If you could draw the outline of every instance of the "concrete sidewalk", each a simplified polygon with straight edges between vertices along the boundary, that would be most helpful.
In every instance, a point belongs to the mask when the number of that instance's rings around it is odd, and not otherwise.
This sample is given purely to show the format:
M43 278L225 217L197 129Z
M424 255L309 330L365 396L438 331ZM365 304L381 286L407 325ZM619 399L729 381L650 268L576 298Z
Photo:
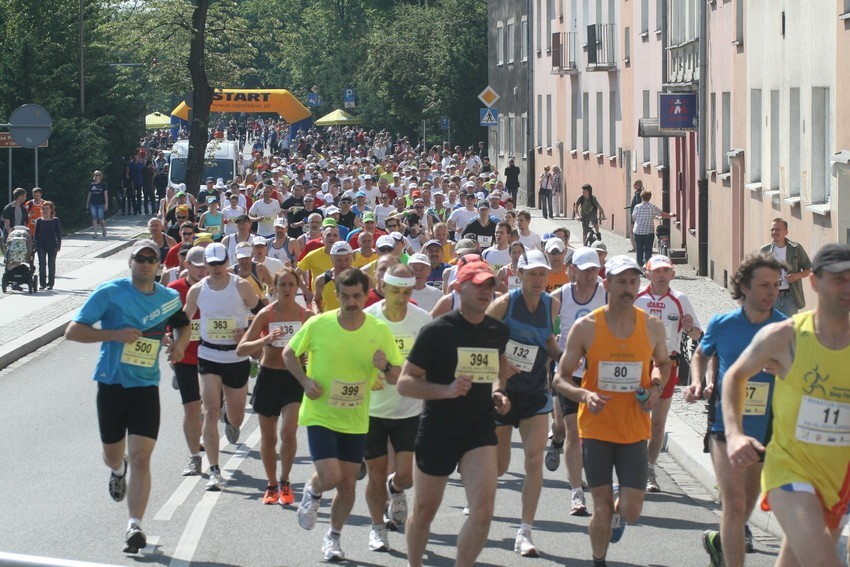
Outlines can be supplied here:
M127 258L122 255L113 256L117 252L130 246L135 238L146 233L147 216L130 216L116 215L109 219L107 225L107 237L93 238L91 229L70 234L63 235L62 248L57 257L57 273L54 290L39 291L33 294L8 290L8 294L0 294L0 371L16 360L38 349L61 335L73 314L95 287L105 281L126 275L128 271Z

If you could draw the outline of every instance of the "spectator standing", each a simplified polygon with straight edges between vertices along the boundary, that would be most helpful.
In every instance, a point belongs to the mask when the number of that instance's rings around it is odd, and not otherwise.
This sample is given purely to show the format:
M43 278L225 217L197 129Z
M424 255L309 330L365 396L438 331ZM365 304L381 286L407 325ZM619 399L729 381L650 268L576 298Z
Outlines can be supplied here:
M643 269L647 261L652 255L652 251L654 239L654 221L655 217L659 216L663 218L673 218L677 215L665 212L650 202L652 195L651 191L643 190L641 193L642 202L637 205L632 211L633 227L633 233L635 238L637 263Z
M93 174L93 178L87 199L86 207L89 211L92 219L93 237L97 239L97 225L100 224L102 228L102 234L105 239L106 235L106 227L105 214L108 208L108 189L107 185L103 180L103 173L96 169Z
M43 215L41 209L44 202L42 199L42 190L38 187L34 187L32 190L32 199L26 202L25 206L28 217L28 222L27 226L32 236L35 234L35 221Z
M27 195L26 189L20 188L16 188L13 193L13 198L11 202L4 207L3 214L4 237L9 234L14 226L26 226L28 219L27 211L24 205Z
M552 190L555 207L554 206L552 217L559 216L565 216L565 202L563 176L560 167L556 165L552 167Z
M781 218L776 218L772 220L771 233L772 242L767 244L760 249L761 253L766 254L788 265L788 271L782 271L778 298L775 305L778 310L790 317L805 307L805 299L802 287L802 280L812 274L812 264L806 252L801 245L787 238L788 230L787 222Z
M43 201L40 208L41 216L35 221L34 230L34 240L39 266L38 272L41 289L53 289L55 283L56 257L61 247L62 236L61 223L55 216L55 204L50 201Z
M142 208L141 199L143 183L143 170L145 166L139 155L134 155L129 164L131 187L130 192L127 196L131 203L132 207L132 214L137 215L142 214Z
M520 185L519 181L520 169L519 167L515 165L514 158L510 158L508 167L505 168L505 186L515 203L516 202L518 189Z
M539 181L539 205L544 219L547 219L553 215L552 200L553 186L552 181L552 174L550 171L550 166L544 166L544 171L541 175Z

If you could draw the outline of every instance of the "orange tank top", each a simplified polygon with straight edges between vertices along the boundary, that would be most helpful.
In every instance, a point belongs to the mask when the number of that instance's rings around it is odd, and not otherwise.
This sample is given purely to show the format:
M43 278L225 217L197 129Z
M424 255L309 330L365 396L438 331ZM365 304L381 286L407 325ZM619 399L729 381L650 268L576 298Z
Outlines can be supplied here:
M644 412L636 398L636 390L640 387L649 388L651 384L650 371L652 348L647 331L647 314L638 308L633 308L635 313L635 327L630 337L622 338L614 336L608 326L605 313L606 307L593 310L595 321L595 334L592 346L586 354L587 368L582 381L582 388L605 395L610 398L602 411L594 416L585 404L579 405L578 424L581 437L622 444L630 444L649 439L651 428L650 412Z

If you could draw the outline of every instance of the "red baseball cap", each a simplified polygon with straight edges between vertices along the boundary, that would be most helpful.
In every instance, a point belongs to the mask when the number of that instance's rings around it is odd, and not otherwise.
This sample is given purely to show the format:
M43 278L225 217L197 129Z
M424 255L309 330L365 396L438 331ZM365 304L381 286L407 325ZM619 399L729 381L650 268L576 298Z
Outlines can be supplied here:
M459 268L457 278L458 285L470 280L474 285L482 284L497 277L496 276L486 261L473 261L466 264Z

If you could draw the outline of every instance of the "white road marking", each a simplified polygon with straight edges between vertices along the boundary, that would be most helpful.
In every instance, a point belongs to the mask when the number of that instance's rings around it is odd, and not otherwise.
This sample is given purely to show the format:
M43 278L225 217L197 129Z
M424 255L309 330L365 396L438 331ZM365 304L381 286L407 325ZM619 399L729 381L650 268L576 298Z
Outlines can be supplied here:
M201 500L194 508L179 540L168 567L188 567L197 549L205 527L213 508L223 492L205 492ZM260 430L258 426L248 438L228 460L222 468L223 477L228 478L236 471L250 452L258 443L260 439ZM226 479L223 485L227 486Z

